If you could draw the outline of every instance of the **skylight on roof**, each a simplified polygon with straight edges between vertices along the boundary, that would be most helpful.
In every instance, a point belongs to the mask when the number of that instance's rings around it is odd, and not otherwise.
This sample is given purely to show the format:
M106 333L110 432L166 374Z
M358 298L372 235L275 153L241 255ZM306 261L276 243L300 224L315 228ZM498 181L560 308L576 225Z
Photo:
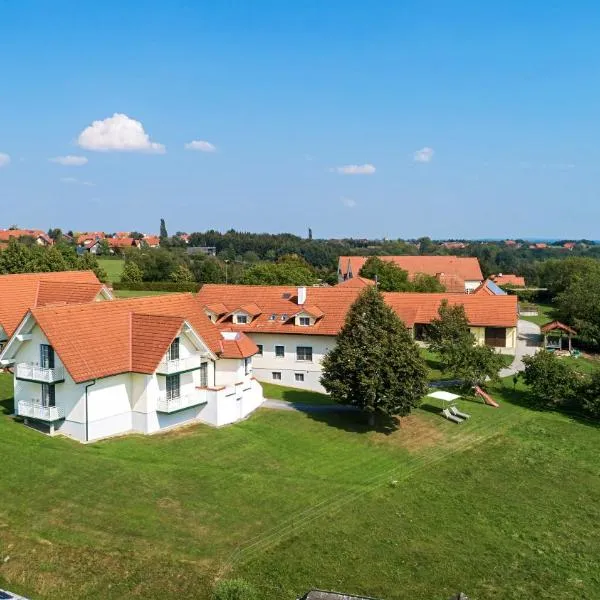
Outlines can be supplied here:
M270 315L268 320L271 321L272 321L276 320L277 316L278 315L274 313Z
M289 317L289 315L285 313L281 315L281 321L287 321Z
M282 298L285 299L290 299L291 297L291 293L287 292L286 292L282 294Z

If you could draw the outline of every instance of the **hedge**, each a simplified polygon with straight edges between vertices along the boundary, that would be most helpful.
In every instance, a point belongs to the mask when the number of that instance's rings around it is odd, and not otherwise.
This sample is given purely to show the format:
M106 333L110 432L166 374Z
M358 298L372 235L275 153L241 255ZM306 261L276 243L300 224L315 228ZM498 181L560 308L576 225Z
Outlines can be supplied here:
M143 291L154 291L177 292L198 292L202 284L195 282L186 283L164 282L143 282L135 283L113 282L113 289L118 290Z

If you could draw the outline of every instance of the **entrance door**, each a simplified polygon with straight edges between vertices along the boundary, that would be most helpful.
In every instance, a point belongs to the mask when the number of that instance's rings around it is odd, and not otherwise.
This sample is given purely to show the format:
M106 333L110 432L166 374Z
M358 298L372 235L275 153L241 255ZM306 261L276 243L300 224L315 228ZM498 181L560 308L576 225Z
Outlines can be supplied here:
M486 327L485 332L485 345L493 347L506 347L506 329L502 328Z

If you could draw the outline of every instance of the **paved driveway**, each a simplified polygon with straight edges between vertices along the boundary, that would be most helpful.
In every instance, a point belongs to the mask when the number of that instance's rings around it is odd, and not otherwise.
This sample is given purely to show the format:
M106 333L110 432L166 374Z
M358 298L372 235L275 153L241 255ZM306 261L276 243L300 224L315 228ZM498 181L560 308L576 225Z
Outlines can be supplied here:
M525 366L522 360L523 356L529 356L534 354L540 349L542 338L539 325L529 321L520 319L517 326L517 346L514 361L509 367L505 368L500 371L500 377L507 377L524 370Z

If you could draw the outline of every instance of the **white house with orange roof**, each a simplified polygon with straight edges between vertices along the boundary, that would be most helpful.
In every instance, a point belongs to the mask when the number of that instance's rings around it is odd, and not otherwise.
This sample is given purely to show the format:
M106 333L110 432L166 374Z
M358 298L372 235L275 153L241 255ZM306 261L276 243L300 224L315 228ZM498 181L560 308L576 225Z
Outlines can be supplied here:
M52 304L60 304L92 302L112 299L112 295L109 289L97 279L96 275L91 271L66 271L62 272L28 273L0 275L0 348L10 338L29 309Z
M132 432L151 433L186 423L202 422L217 426L235 422L246 417L263 402L262 389L253 376L253 357L258 351L257 346L242 332L220 330L203 314L194 298L187 293L96 303L45 306L29 310L0 354L0 365L13 367L15 414L52 434L60 433L84 442Z
M470 293L482 283L483 277L477 257L461 257L445 255L435 256L421 256L401 255L399 256L379 256L380 260L392 262L400 268L408 272L409 278L413 279L417 274L426 274L437 278L445 287L448 292ZM361 269L370 257L364 256L340 256L338 262L338 282L342 282L359 276Z
M334 287L251 286L243 285L203 285L197 296L197 300L210 320L219 327L245 333L257 344L259 351L254 360L254 374L261 381L323 392L323 388L320 382L323 358L336 345L336 337L344 324L348 310L365 287L374 283L366 279L356 278L356 283L347 282ZM469 324L478 344L486 344L503 353L514 353L516 349L517 297L504 295L441 293L436 294L416 293L385 293L385 300L404 322L417 341L422 341L428 324L436 317L442 301L464 305Z

